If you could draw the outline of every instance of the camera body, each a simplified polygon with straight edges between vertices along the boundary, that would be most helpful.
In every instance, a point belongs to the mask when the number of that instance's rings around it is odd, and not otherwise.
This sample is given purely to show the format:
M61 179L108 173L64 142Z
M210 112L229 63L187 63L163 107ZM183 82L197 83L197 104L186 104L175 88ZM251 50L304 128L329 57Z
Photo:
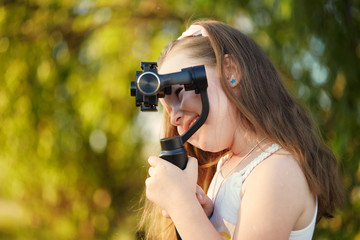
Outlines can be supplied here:
M178 84L184 85L185 91L195 90L195 93L200 93L201 90L207 89L207 81L205 69L203 65L186 68L183 69L179 72L161 75L157 71L157 62L142 62L141 67L144 71L136 71L136 81L131 81L131 96L136 97L136 106L140 107L140 111L157 111L158 99L170 94L171 94L171 86Z
M157 72L157 62L142 62L141 67L144 71L136 71L136 81L131 81L131 96L134 96L136 99L136 105L142 111L148 112L157 111L158 102L158 98L163 98L167 94L171 94L171 86L164 87L160 89L161 82L159 76Z

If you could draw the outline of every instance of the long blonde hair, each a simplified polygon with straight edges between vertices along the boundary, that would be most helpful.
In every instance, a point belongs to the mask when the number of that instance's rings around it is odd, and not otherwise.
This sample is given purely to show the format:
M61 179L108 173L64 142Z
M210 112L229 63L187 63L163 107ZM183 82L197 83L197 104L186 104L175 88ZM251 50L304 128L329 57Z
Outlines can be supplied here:
M318 197L318 209L317 222L323 217L330 217L336 207L343 204L343 191L339 176L337 161L331 150L327 147L307 113L290 95L285 88L274 66L258 45L253 40L232 27L217 21L199 21L192 24L200 25L204 27L208 33L207 37L198 36L172 41L163 51L158 61L159 65L165 60L168 53L175 49L190 49L189 56L203 60L205 64L216 65L222 86L228 97L237 108L239 113L242 125L256 134L260 133L292 154L298 162L306 178L312 193ZM151 204L147 203L141 223L144 224L148 218L152 217L147 229L147 236L150 240L152 235L155 239L176 239L169 219L164 223L161 215L161 211ZM199 172L198 184L206 189L213 175L217 157L223 153L208 153L187 144L188 152L199 160L200 165ZM242 76L236 91L230 88L226 82L224 64L224 54L229 54L240 71ZM165 137L177 135L176 129L170 125L168 117L164 110Z

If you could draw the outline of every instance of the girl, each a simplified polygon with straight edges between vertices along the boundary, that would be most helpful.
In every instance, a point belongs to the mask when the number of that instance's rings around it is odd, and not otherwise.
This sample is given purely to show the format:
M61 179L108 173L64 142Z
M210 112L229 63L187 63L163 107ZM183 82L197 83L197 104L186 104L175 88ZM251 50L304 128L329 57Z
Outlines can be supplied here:
M146 180L146 197L157 206L148 203L145 209L142 224L148 219L147 238L162 239L175 239L174 231L169 222L173 222L183 240L190 239L242 239L311 239L316 221L329 216L342 201L342 191L335 157L319 137L315 128L303 108L295 102L284 87L273 65L254 41L232 27L216 21L200 21L194 23L180 38L172 42L165 48L158 61L160 74L178 72L183 68L199 65L205 65L208 82L208 93L210 105L210 113L205 123L188 141L187 148L190 155L186 169L182 170L155 155L147 159L150 165L149 176ZM164 98L161 102L164 108L165 119L165 137L183 134L197 119L201 113L202 107L200 97L192 91L185 91L182 85L172 86L172 93ZM170 219L159 219L159 211ZM222 157L215 161L219 153ZM206 196L201 188L208 192Z

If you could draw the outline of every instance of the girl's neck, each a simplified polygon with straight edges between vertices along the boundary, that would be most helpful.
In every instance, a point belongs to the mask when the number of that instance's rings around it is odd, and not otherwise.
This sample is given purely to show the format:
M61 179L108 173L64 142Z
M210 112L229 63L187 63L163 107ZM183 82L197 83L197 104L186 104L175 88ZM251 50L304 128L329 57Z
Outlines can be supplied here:
M237 129L239 130L235 132L234 137L233 143L230 149L232 151L233 155L240 157L244 157L252 147L259 143L264 137L263 135L255 134L254 132L246 131L242 130L244 129Z

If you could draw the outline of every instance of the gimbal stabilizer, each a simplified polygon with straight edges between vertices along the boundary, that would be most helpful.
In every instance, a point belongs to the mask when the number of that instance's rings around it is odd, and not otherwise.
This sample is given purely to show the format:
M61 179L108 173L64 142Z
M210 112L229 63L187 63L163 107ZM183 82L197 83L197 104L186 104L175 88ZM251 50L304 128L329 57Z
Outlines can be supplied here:
M142 62L141 67L144 71L136 71L136 81L131 81L131 96L136 97L136 106L140 106L141 111L157 111L158 98L163 98L167 94L171 94L171 85L175 85L179 84L184 86L185 91L195 90L196 93L201 95L202 107L202 113L198 119L182 136L178 136L160 139L161 148L160 157L172 163L181 169L185 169L188 160L187 153L183 145L202 125L206 121L209 111L209 103L207 93L207 81L205 69L204 65L182 69L181 72L177 72L169 74L161 75L157 73L157 62ZM181 240L180 235L175 228L177 239Z
M136 71L136 81L131 81L131 96L136 97L136 106L140 106L141 111L157 111L158 98L163 98L167 94L171 94L171 85L175 85L179 84L184 86L185 91L195 90L196 93L201 95L202 107L202 113L198 119L182 136L178 136L160 139L161 148L160 157L174 164L183 170L187 164L187 153L183 145L202 125L206 121L209 111L209 103L207 93L207 81L205 69L204 65L185 68L178 72L161 75L157 73L157 62L142 62L141 67L144 71Z

